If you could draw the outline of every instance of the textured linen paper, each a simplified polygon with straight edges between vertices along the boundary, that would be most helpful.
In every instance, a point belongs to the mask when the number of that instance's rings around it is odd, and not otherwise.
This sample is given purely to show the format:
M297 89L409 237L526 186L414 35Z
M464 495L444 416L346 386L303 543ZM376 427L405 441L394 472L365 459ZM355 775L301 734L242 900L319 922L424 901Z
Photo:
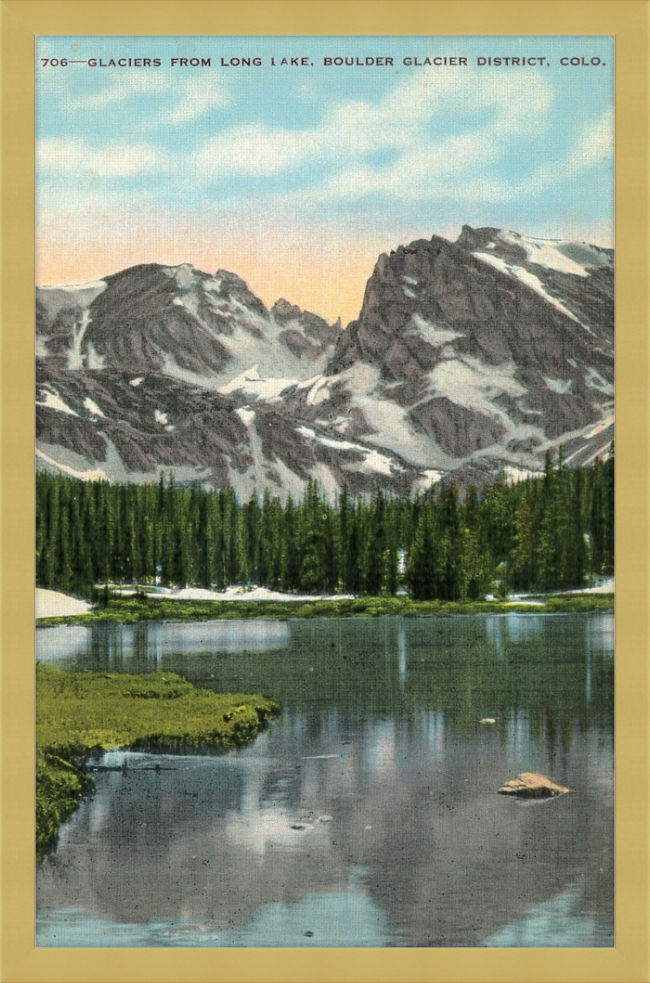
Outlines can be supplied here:
M37 947L610 947L614 945L613 591L614 373L614 41L606 36L222 37L43 36L37 39L36 163L37 581Z

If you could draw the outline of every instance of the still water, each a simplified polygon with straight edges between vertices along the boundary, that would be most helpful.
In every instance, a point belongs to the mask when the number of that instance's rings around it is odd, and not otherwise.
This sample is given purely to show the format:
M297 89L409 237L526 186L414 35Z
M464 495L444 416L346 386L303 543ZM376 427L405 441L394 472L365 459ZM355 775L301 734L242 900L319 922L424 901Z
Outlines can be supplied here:
M38 629L37 657L64 668L142 672L161 668L180 673L200 686L229 691L260 692L281 702L283 714L251 746L226 754L175 756L109 752L99 764L127 769L97 772L96 791L62 829L58 847L40 866L37 877L37 946L224 947L613 946L613 880L613 614L513 615L410 619L397 618L116 625ZM541 771L575 791L558 799L526 803L496 794L503 783L523 771Z

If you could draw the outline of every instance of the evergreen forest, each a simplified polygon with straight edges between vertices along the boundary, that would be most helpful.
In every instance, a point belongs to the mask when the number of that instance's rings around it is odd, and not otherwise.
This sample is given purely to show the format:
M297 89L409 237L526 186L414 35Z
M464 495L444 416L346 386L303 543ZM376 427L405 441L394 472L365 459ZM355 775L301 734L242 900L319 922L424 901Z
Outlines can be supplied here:
M441 482L413 496L397 497L377 489L371 496L352 498L344 488L335 503L327 499L316 482L310 481L300 501L290 496L284 502L267 490L241 503L231 488L216 490L182 485L163 472L157 482L145 484L85 481L40 471L36 480L36 585L91 597L96 584L123 583L175 585L222 589L229 585L259 585L287 592L391 596L405 589L415 600L477 600L493 589L499 597L511 591L546 591L581 588L590 576L612 574L614 565L614 446L607 460L596 459L590 468L570 469L564 465L562 451L547 454L544 475L513 482L504 477L485 489L469 488L462 497L453 483Z

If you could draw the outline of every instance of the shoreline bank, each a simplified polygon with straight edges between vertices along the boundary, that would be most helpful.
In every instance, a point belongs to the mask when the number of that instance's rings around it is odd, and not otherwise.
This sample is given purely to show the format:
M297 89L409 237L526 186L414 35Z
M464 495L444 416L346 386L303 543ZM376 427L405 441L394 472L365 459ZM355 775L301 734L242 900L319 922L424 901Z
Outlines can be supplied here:
M38 863L55 846L60 828L94 787L93 779L86 773L85 764L94 753L112 749L161 751L231 749L254 740L269 721L281 711L278 703L262 696L238 693L218 693L201 689L175 673L163 672L134 675L95 672L66 672L39 662L36 671L36 851Z
M325 598L308 601L296 600L185 600L135 595L127 597L110 595L107 604L84 614L44 618L37 620L37 627L54 627L58 625L80 625L101 622L131 624L143 621L194 621L262 619L289 620L300 618L347 618L392 616L421 617L479 614L548 613L572 613L614 609L614 594L577 592L572 594L544 595L510 601L415 601L408 597Z

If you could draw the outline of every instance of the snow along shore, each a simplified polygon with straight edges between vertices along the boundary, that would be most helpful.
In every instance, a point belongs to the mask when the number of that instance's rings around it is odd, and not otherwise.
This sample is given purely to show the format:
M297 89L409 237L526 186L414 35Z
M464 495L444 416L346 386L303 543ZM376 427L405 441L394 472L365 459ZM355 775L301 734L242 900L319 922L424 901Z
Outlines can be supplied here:
M217 591L203 588L187 587L181 589L157 588L153 590L145 588L144 592L150 597L164 598L166 600L203 600L226 601L249 601L254 600L291 602L292 601L341 600L354 599L354 594L301 594L285 593L263 587L253 587L249 589L239 586L231 586L222 591ZM122 589L114 592L126 596L136 594L136 589Z
M345 600L354 600L356 595L348 594L321 594L317 595L284 593L263 587L246 588L239 586L231 586L222 591L190 587L179 589L165 588L145 589L146 596L176 600L248 601L255 600L292 602L290 601ZM91 604L60 592L36 588L36 618L55 617L65 617L88 613L93 609ZM594 594L614 592L614 578L611 577L596 586L575 591L556 592L555 596L569 593ZM535 605L543 605L543 601L528 601L525 594L510 595L509 603L515 604L520 602ZM132 596L138 591L134 588L115 589L115 593L125 596Z
M36 587L35 610L36 619L50 617L66 617L89 613L92 609L92 605L86 601L80 600L64 593Z

